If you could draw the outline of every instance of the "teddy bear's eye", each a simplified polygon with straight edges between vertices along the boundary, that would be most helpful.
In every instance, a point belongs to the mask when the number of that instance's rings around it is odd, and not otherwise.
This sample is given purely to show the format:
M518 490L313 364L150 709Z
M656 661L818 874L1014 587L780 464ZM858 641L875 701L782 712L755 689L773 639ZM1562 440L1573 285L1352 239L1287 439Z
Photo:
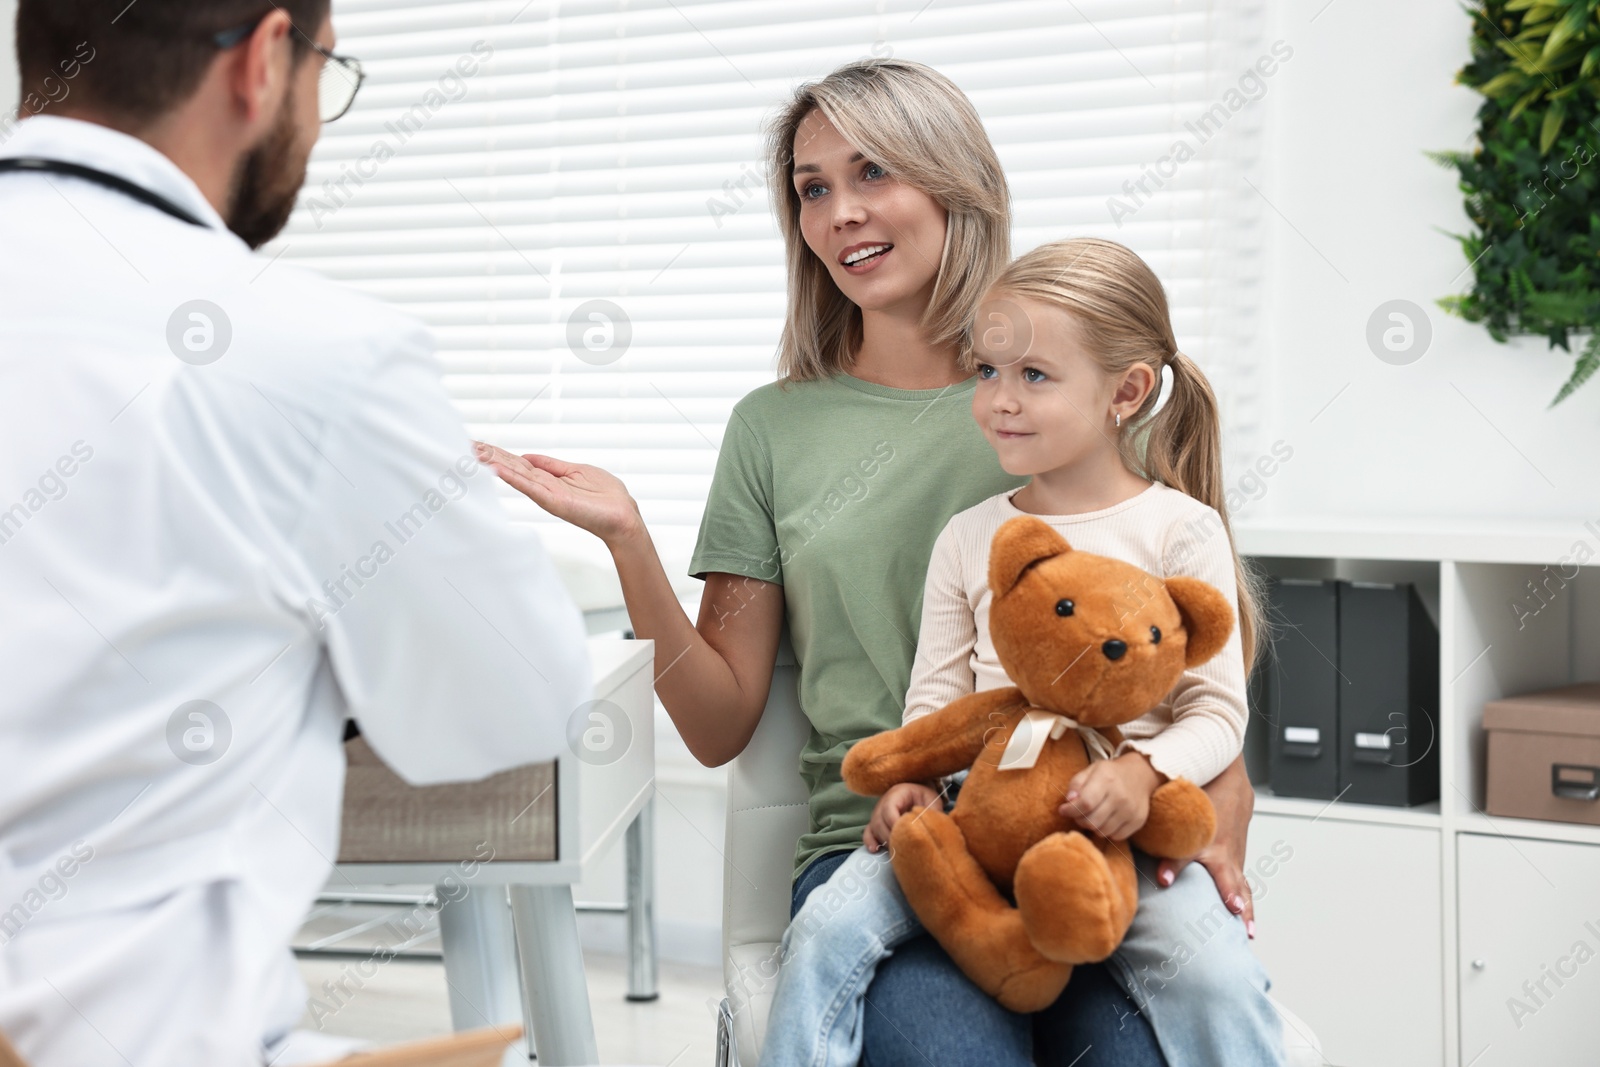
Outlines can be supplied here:
M1056 603L1055 608L1056 614L1063 617L1072 615L1074 611L1074 602L1070 599L1061 599Z
M1161 632L1157 626L1152 625L1150 628L1152 640L1152 644L1159 644L1161 639Z

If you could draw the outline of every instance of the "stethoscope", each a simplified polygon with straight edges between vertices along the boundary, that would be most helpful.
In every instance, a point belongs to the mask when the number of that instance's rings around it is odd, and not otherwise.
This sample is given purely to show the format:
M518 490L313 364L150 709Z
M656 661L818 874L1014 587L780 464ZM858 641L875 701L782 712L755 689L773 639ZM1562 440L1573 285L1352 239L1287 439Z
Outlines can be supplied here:
M0 159L0 173L51 173L83 179L111 189L186 223L203 228L210 228L206 222L165 197L117 175L84 165L65 161L36 157L14 157Z

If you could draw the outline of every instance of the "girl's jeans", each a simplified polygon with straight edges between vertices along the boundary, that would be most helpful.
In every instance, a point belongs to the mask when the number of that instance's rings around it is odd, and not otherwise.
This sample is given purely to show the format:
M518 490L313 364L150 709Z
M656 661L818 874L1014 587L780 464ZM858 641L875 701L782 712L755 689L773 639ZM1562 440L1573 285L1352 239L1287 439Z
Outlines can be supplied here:
M1030 1019L1004 1011L972 986L922 928L901 894L886 853L857 851L821 857L803 872L795 887L793 917L782 943L782 961L760 1067L849 1067L865 1056L874 1067L900 1062L1016 1064L1079 1061L1077 1067L1103 1062L1130 1066L1166 1062L1173 1067L1277 1067L1284 1059L1281 1024L1267 993L1271 983L1248 946L1243 921L1226 909L1206 868L1190 863L1171 887L1156 887L1156 860L1135 850L1141 899L1131 928L1117 951L1104 965L1079 967L1057 1004ZM917 967L917 973L937 976L907 997L869 997L869 988L880 965L908 941L906 952L941 957L945 966ZM1122 989L1108 989L1107 972ZM1149 1048L1152 1027L1160 1049Z

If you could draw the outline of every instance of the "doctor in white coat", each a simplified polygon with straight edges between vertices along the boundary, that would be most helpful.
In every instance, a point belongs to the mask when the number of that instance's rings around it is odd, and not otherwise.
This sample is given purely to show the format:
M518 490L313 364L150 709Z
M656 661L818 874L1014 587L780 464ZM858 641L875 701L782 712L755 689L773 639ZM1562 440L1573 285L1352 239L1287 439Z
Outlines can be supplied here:
M0 1026L34 1067L230 1067L268 1062L306 1006L287 943L328 874L337 845L347 715L387 762L415 783L472 778L554 755L570 713L590 696L582 620L534 538L511 527L446 395L422 325L372 300L252 252L286 221L321 122L349 105L358 67L335 57L327 0L141 0L128 6L77 0L21 0L17 40L25 100L49 100L0 143Z

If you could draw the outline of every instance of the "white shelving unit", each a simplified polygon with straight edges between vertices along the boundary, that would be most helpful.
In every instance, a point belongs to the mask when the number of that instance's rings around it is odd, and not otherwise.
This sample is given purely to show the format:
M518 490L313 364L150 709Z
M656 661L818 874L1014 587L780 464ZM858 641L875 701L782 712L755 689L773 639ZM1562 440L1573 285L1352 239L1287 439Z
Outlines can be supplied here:
M1483 704L1494 699L1600 677L1600 521L1379 520L1300 516L1242 521L1235 526L1239 547L1264 572L1280 576L1414 582L1440 631L1440 800L1412 809L1275 797L1260 788L1250 842L1252 876L1257 886L1258 952L1273 978L1273 992L1318 1032L1330 1063L1369 1067L1519 1067L1526 1064L1600 1062L1600 840L1600 827L1486 816Z

